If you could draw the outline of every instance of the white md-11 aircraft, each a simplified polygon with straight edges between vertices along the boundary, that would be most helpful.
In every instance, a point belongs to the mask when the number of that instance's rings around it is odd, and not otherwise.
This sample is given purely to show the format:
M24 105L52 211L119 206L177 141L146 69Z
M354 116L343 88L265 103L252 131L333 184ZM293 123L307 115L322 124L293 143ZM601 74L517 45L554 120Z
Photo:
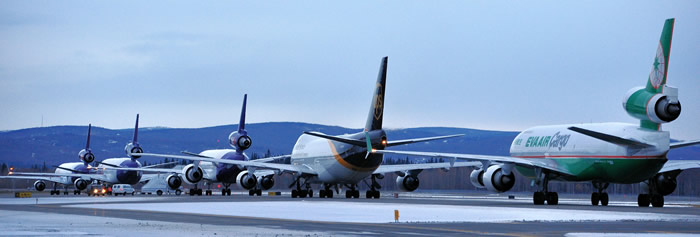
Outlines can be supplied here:
M546 202L551 205L558 205L558 194L547 189L550 180L578 182L583 181L591 182L598 191L591 194L591 205L607 205L609 200L608 194L604 192L610 183L618 183L627 184L640 183L643 191L638 197L638 206L643 207L649 206L660 207L664 206L664 196L673 192L677 187L676 178L684 169L700 168L700 160L667 160L667 154L672 149L698 144L700 140L670 143L670 132L661 130L661 124L670 122L679 117L681 110L677 88L666 85L669 59L674 19L667 19L665 23L654 60L652 70L645 87L632 88L627 94L622 104L628 114L640 120L640 124L606 123L576 124L545 126L540 126L527 129L515 137L510 148L511 156L498 156L428 152L376 150L375 153L383 153L431 157L454 158L480 162L479 168L472 172L470 177L472 185L496 192L504 192L510 190L515 182L514 170L534 180L538 190L533 195L533 204L540 205Z

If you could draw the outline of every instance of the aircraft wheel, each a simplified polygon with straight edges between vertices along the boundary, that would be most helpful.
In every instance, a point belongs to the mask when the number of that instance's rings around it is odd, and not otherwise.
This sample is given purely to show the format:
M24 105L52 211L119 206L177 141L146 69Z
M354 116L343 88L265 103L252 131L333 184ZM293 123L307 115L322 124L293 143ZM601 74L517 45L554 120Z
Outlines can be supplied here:
M376 190L375 192L374 190L374 197L375 199L379 199L380 197L380 191Z
M163 192L162 190L157 190L156 194L159 196L162 196Z
M373 198L374 196L373 192L371 190L367 190L369 191L366 191L366 198L369 199Z
M649 194L639 194L638 197L638 206L641 207L648 207L650 204L650 199Z
M302 198L306 198L308 194L307 190L300 190L299 192L299 196Z
M346 191L345 195L347 199L351 198L352 194L352 192L353 191L350 190Z
M325 198L326 196L326 191L322 189L320 190L319 191L319 198Z
M651 197L651 205L654 207L663 207L664 205L664 198L662 195L658 194L652 194Z
M591 202L593 206L597 206L598 205L600 200L599 193L595 192L593 194L592 192L591 198Z
M227 189L227 196L231 196L231 189Z
M327 190L327 198L333 198L334 192L330 190Z
M203 190L202 189L198 189L197 191L197 195L200 196L202 196Z
M178 189L175 191L175 193L177 196L181 195L182 191Z
M533 203L536 205L543 205L545 201L545 196L543 192L535 192L533 195Z
M547 204L550 205L558 205L558 193L554 192L548 192L546 196L547 196Z
M609 202L609 197L608 193L600 193L600 202L602 206L607 206Z
M298 194L298 191L296 190L292 190L291 193L291 197L293 198L297 198Z
M354 198L359 198L360 194L359 190L355 190L354 193Z
M254 196L255 192L254 190L249 190L249 196Z
M308 192L308 197L311 198L313 197L313 190L309 189Z

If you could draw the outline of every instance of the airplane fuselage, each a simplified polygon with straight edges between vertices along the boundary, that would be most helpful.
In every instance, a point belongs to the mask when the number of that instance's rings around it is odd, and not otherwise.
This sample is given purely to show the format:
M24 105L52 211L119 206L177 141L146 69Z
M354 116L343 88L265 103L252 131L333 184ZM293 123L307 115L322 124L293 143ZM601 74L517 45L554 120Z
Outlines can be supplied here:
M373 173L383 161L383 154L372 153L367 157L367 148L361 147L304 134L298 138L291 155L291 165L304 166L317 172L318 174L311 182L315 183L344 184L356 184ZM365 140L364 133L358 133L340 136L359 140ZM370 131L370 136L385 136L384 130Z
M74 170L87 173L88 172L89 172L87 168L84 164L83 162L70 162L68 163L64 163L58 166L61 167L56 169L55 170L54 174L74 174L74 173L68 170L64 170L67 169ZM59 180L62 180L59 183L66 185L73 185L73 182L78 178L76 177L60 176ZM60 168L64 168L65 169L60 169Z
M529 159L543 159L554 167L561 167L575 175L559 177L558 179L570 181L595 181L611 183L637 183L647 180L658 172L667 160L666 154L669 150L669 131L657 131L641 128L637 125L620 123L595 123L587 124L540 126L531 128L519 133L512 143L510 150L511 156ZM643 149L619 145L608 142L569 130L572 125L582 128L654 145L655 146ZM524 176L532 177L536 176L534 170L518 166L517 170Z
M217 164L212 162L201 162L200 167L202 168L204 179L216 182L228 183L231 184L236 183L236 179L239 173L245 169L237 165L220 163ZM249 161L249 159L245 153L237 153L236 150L230 149L219 149L215 150L206 150L200 153L201 155L218 159Z
M115 184L137 184L141 179L142 175L142 171L130 171L107 169L103 169L104 174L106 183ZM123 168L139 168L142 166L141 163L135 160L131 160L130 158L110 158L105 160L97 167L100 168L109 167L109 165L115 166Z

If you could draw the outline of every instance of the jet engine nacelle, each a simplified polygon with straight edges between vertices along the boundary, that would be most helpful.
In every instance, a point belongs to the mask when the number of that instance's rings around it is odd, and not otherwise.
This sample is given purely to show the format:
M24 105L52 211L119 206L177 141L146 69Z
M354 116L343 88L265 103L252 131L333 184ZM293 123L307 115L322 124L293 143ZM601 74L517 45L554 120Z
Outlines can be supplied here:
M485 188L483 180L483 175L485 171L483 169L479 168L472 171L470 175L470 180L471 184L478 188Z
M236 148L237 151L243 151L251 147L252 143L252 139L244 132L245 133L240 133L236 131L237 132L232 132L229 136L229 142L232 147Z
M407 175L397 177L396 182L397 185L401 191L407 192L411 192L415 190L419 187L420 182L417 176L413 175L405 174Z
M73 183L76 189L79 190L84 190L88 187L89 183L89 182L81 178L77 178Z
M505 192L509 190L514 186L515 182L515 177L512 171L508 174L504 173L502 165L492 165L487 168L482 177L482 180L485 187L489 190L495 192Z
M664 86L663 93L655 93L647 91L645 88L634 88L629 91L623 102L623 107L627 112L630 115L641 120L645 120L657 123L667 123L673 121L679 117L681 112L681 105L677 97L677 88L666 86Z
M90 163L94 161L95 159L95 157L91 150L87 149L83 149L78 153L80 160L81 160L86 163Z
M182 184L182 178L179 176L175 174L170 174L172 175L167 176L166 180L168 185L170 188L171 189L178 189Z
M46 187L46 183L44 181L38 180L34 183L35 190L36 189L38 191L43 191Z
M274 178L272 175L270 175L266 176L258 177L257 182L258 183L260 184L262 190L267 190L273 187L275 183Z
M676 178L668 175L661 174L657 174L656 176L652 178L653 182L650 184L646 182L640 183L641 189L643 193L651 193L650 185L653 185L657 193L665 196L671 194L676 189L677 185Z
M237 184L240 188L248 190L253 189L256 187L257 181L256 177L252 174L250 174L247 170L241 172L237 175L236 182Z
M139 154L144 152L143 151L143 150L138 143L130 143L125 146L125 151L127 155L128 156L134 159L137 159L141 157Z
M194 164L186 165L183 169L183 173L185 177L184 181L188 183L189 184L193 184L197 183L203 179L203 170L199 167L194 168Z

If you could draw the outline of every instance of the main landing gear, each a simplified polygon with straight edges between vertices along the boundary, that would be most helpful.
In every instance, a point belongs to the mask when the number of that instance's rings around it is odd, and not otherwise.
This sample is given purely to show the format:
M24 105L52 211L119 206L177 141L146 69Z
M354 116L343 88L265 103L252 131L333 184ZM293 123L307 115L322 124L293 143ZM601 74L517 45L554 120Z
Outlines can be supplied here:
M197 186L199 185L195 184L195 186L192 190L191 188L189 193L191 197L192 196L196 195L201 196L202 194L203 189L202 191L202 189L198 189Z
M657 179L653 178L648 181L642 183L642 190L647 192L638 195L638 207L647 207L651 204L652 207L664 207L664 196L659 190L659 185Z
M257 188L255 188L250 190L249 191L249 196L255 196L253 195L261 196L262 192L262 190Z
M370 186L370 190L366 191L366 198L368 199L372 198L379 199L380 197L380 191L376 189L380 189L381 187L377 181L376 180L377 176L376 174L371 176L371 185L368 184L369 188ZM365 184L367 184L366 181L365 180ZM383 177L378 177L381 178Z
M592 193L591 198L591 202L593 206L597 206L599 203L603 206L607 206L609 201L609 198L608 193L603 192L608 188L609 184L610 183L594 182L592 183L593 187L597 189L599 191Z
M331 185L329 184L323 184L323 190L322 188L319 192L319 197L322 198L333 198L334 192L333 194L333 190L329 189L331 188Z
M224 187L225 188L221 189L221 195L224 196L230 196L231 194L231 189L229 188L231 184L227 183L222 183Z
M558 205L558 192L548 192L548 183L550 178L548 173L536 172L539 173L538 177L535 181L536 185L537 185L538 191L533 194L533 203L536 205L543 205L546 201L548 205Z
M356 187L358 185L352 184L354 185L347 185L345 186L351 189L349 190L347 190L345 194L346 198L359 198L360 195L359 192Z
M302 198L306 198L308 194L309 199L313 197L313 191L310 186L310 184L304 181L304 185L305 189L302 189L301 178L300 176L295 178L297 179L290 186L290 188L295 185L296 185L296 189L291 190L291 197L294 198L298 198L296 197Z
M207 187L207 191L206 189L205 194L207 196L211 196L213 193L211 189L211 185L210 183L206 183Z

